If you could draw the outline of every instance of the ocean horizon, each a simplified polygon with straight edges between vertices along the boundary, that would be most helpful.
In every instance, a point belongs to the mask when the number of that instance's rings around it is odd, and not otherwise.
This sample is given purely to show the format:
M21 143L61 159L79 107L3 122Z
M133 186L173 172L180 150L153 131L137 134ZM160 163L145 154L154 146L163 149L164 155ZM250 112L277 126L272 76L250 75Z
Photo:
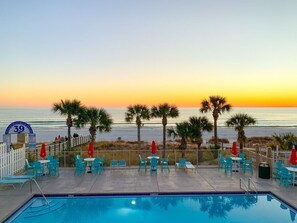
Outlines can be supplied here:
M218 120L218 136L221 138L227 138L230 142L236 140L237 136L237 132L232 128L225 127L226 120L236 113L245 113L255 118L257 122L255 126L245 128L247 137L258 136L270 136L274 134L285 133L291 132L297 135L297 108L276 108L234 107L231 111L221 115ZM15 121L23 121L30 124L36 135L37 142L52 142L56 136L67 136L66 117L52 111L51 108L0 108L0 134L3 135L9 124ZM96 141L107 140L116 140L120 137L123 141L137 141L136 125L135 122L129 123L125 122L125 113L128 108L105 108L111 116L113 120L112 131L108 133L97 133ZM141 130L141 140L146 141L150 141L154 140L158 142L162 142L162 126L161 119L144 120L144 125ZM188 120L192 116L206 116L213 123L213 119L210 113L204 114L200 113L198 106L191 108L178 108L180 112L179 117L173 119L169 118L167 127L174 127L176 123ZM80 135L88 135L88 125L82 129L71 128L71 131ZM204 131L203 138L206 142L213 136L213 132L208 133ZM12 140L17 137L13 136Z

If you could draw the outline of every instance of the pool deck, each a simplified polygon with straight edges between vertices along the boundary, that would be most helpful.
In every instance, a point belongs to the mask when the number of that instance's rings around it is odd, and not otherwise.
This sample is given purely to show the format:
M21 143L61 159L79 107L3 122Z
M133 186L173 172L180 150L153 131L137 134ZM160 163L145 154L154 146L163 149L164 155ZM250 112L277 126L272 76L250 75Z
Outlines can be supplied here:
M60 176L45 176L36 180L45 194L87 194L106 193L110 194L115 193L151 193L174 192L224 192L243 191L240 187L240 178L243 178L247 186L247 180L250 176L259 191L270 191L284 200L296 208L297 208L297 187L291 187L279 186L279 181L272 179L264 179L258 178L258 171L254 169L254 174L252 177L248 174L244 175L242 172L225 175L223 171L213 167L200 167L195 171L189 170L177 169L171 165L169 174L165 169L164 172L158 171L158 174L150 174L149 170L145 173L142 169L139 173L137 167L129 167L122 169L113 169L107 168L102 174L94 175L88 173L81 176L74 176L74 168L60 168ZM6 217L20 206L31 197L34 193L39 194L38 188L32 182L33 188L33 193L30 193L29 185L27 182L20 190L18 184L16 189L9 185L0 185L0 221Z

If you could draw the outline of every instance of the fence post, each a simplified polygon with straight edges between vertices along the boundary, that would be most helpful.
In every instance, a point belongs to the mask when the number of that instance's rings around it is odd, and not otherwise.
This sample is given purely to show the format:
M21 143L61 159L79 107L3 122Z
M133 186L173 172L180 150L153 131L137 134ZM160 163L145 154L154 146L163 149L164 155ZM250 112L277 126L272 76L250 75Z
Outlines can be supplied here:
M199 156L198 153L199 152L198 148L196 154L197 161L197 165L196 165L198 169Z
M64 150L63 154L64 152L64 167L66 167L66 150Z
M131 165L130 158L131 154L131 150L130 149L128 154L129 154L128 160L129 166Z
M175 162L176 164L176 149L174 149Z

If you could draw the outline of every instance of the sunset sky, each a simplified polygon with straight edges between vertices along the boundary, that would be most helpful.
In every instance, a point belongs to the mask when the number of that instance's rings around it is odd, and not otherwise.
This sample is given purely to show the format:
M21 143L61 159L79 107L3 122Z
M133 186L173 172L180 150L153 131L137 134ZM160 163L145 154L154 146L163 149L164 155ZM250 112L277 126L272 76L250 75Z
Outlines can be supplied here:
M201 100L211 95L222 95L234 106L286 106L297 107L297 0L206 0L84 0L25 0L0 1L0 107L48 107L61 99L79 99L87 106L122 107L138 103L150 105L166 102L182 107L195 107L200 105Z

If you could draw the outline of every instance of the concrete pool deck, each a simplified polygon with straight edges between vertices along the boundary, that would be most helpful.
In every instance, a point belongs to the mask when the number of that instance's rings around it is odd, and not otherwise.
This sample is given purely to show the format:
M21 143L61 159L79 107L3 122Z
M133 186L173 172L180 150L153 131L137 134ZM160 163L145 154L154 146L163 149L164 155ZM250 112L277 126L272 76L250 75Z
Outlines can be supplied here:
M45 176L36 180L45 194L82 194L111 193L151 193L174 192L220 192L243 191L240 187L240 178L244 179L245 184L247 184L247 178L251 177L257 188L258 191L270 191L284 200L296 208L297 208L297 187L291 187L279 186L279 180L271 179L264 179L258 178L258 173L255 168L252 178L250 174L236 173L225 175L223 171L213 167L199 167L196 171L189 170L177 169L173 166L170 166L170 172L165 170L164 172L158 171L157 175L153 174L151 175L149 171L145 172L142 170L138 173L138 166L121 169L113 169L107 168L103 173L98 175L86 174L79 176L74 176L74 168L60 168L60 176ZM18 184L16 189L9 185L0 185L0 221L9 215L33 195L40 193L37 187L32 183L34 193L30 193L29 185L27 182L20 190Z

